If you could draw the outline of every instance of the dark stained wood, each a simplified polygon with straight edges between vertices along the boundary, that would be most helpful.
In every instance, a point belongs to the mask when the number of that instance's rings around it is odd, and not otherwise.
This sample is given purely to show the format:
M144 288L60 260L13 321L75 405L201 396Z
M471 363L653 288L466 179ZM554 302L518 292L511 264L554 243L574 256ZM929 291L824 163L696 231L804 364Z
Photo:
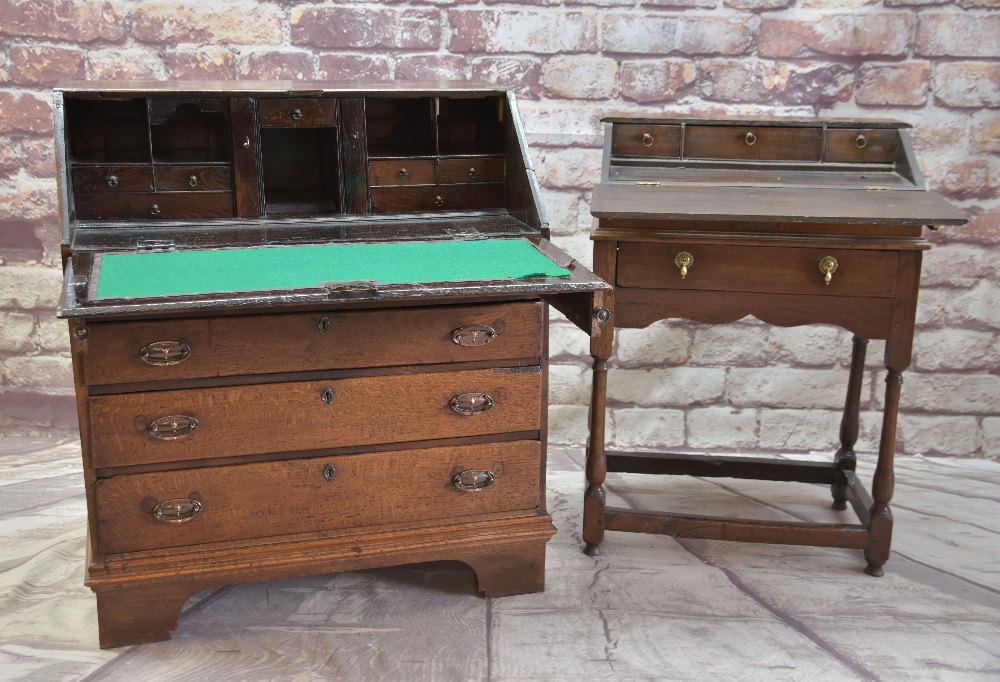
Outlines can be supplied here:
M336 125L336 99L327 97L317 98L262 98L258 100L258 106L259 126L264 127L295 128L322 127L331 127Z
M622 124L613 126L611 145L611 154L619 156L657 157L665 158L679 157L681 152L681 125L627 124Z
M429 185L437 183L437 161L432 159L402 158L400 159L381 159L369 161L369 182L371 186Z
M425 212L488 209L502 208L504 184L499 183L482 184L413 186L409 187L371 187L372 212L388 213Z
M362 142L367 139L365 119L365 99L360 97L341 97L340 102L340 125L341 179L343 190L343 210L347 213L364 214L368 212L370 207L368 192L367 173L368 155L366 146Z
M602 183L595 189L592 210L596 218L594 271L617 284L609 305L615 327L645 327L661 319L682 318L710 324L730 323L750 315L773 325L835 324L855 334L839 447L831 463L632 452L604 452L604 420L607 362L612 346L592 337L594 373L583 534L586 554L598 554L605 530L664 534L676 537L863 548L869 575L881 576L890 552L892 527L893 463L902 372L910 364L922 252L930 247L919 227L928 224L962 224L966 219L944 199L925 191L902 124L886 122L807 121L766 118L744 121L613 118L608 126L612 137L655 124L683 123L680 159L616 158L613 149L606 153ZM834 509L852 507L861 525L760 521L605 508L603 482L607 471L807 482L830 485ZM879 453L870 497L855 475L860 406L868 339L885 339L886 391ZM818 266L827 255L838 264L827 284ZM684 273L675 258L687 251Z
M170 191L228 191L233 189L231 166L154 166L154 182L157 192Z
M235 190L235 215L241 218L257 217L263 214L263 202L261 182L259 138L257 123L257 104L255 98L233 97L230 101L230 114L232 138L233 172L233 183Z
M149 165L74 165L71 170L71 179L73 191L80 194L99 193L108 193L112 194L142 192L149 192L153 191L152 171Z
M503 182L505 163L503 157L482 157L444 158L440 159L440 183L445 184Z
M201 219L234 217L234 196L232 192L174 192L170 193L127 194L78 194L75 198L76 217L81 220L124 219Z
M173 320L91 323L86 381L91 385L221 376L457 362L540 357L543 305L537 301L469 306L456 306L368 311L340 311L241 316L234 318L201 317ZM143 347L162 340L182 344L190 348L190 356L174 365L152 365L140 358ZM475 325L490 327L496 335L481 345L459 345L453 338L458 329Z

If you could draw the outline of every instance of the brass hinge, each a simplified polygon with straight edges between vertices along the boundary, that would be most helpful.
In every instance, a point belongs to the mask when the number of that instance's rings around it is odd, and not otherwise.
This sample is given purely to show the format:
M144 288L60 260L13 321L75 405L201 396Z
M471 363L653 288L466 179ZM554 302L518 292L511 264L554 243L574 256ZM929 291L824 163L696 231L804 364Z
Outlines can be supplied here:
M868 185L863 188L869 191L889 191L892 189L888 186Z
M176 248L173 240L159 239L138 240L136 247L136 252L151 252L174 251Z
M661 183L658 181L635 181L635 186L660 186Z

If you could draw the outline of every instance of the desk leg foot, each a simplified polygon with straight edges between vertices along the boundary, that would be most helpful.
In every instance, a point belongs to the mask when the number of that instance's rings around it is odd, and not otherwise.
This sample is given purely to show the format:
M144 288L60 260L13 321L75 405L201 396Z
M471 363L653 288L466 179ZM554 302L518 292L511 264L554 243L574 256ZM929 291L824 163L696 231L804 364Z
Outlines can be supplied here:
M504 546L493 552L457 557L472 568L476 576L478 591L486 598L501 597L542 592L545 586L545 556L546 541L527 543L522 546Z
M867 564L865 572L876 577L881 577L884 573L882 567L889 560L893 523L893 519L891 511L888 505L875 503L871 508L871 523L869 531L869 541L864 553Z
M180 612L188 598L200 589L200 585L182 583L178 584L125 586L121 585L96 589L100 647L104 649L167 640L171 637L171 631L177 628Z
M599 547L604 539L606 498L603 486L607 471L607 464L604 451L605 439L605 415L607 364L605 358L595 356L594 363L590 430L586 466L587 487L584 496L583 530L582 535L586 544L585 553L590 556L600 555Z
M854 449L859 433L859 419L861 395L864 376L865 362L868 340L855 335L853 339L852 358L844 410L840 428L840 436L841 446L835 455L834 462L836 470L831 489L833 500L832 509L837 510L847 510L846 480L841 472L847 470L854 471L856 467L856 459Z

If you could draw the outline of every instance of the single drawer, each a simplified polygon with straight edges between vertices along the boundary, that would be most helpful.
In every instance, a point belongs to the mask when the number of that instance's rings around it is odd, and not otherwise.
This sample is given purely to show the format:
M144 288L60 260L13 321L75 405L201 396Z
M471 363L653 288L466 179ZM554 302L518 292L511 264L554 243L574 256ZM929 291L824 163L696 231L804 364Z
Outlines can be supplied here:
M260 127L296 128L319 127L331 127L336 125L335 98L263 98L258 100L258 117Z
M84 372L86 384L93 385L238 375L481 361L498 361L542 356L543 303L527 301L481 305L193 318L147 321L90 323Z
M412 185L433 184L437 183L437 161L430 159L382 159L369 161L369 179L370 185L375 186Z
M72 185L74 193L114 193L149 192L153 189L151 168L147 165L126 166L102 165L100 166L73 166L71 170Z
M76 218L84 220L113 219L171 219L224 218L233 216L233 194L229 192L214 192L192 193L175 193L104 195L98 194L77 194L74 198Z
M457 523L484 517L534 515L540 487L540 447L537 441L506 442L292 460L112 477L97 481L100 551L109 554L283 535L387 526L426 525L434 520ZM479 488L463 488L467 483Z
M612 129L611 154L615 156L630 156L676 158L680 157L681 125L628 124L614 123Z
M371 203L373 212L388 213L454 211L503 208L503 183L484 183L472 185L445 185L402 187L372 187L371 192Z
M223 166L158 166L154 168L154 178L157 191L224 191L232 189L231 166Z
M473 370L336 379L93 396L89 398L92 449L95 468L344 447L538 430L540 422L541 376L539 367Z
M686 290L712 290L742 292L874 297L892 297L896 279L897 254L893 251L783 247L751 247L676 243L667 244L625 243L618 248L617 286ZM833 259L836 265L827 284L819 265L827 258ZM682 252L692 257L684 277L681 272Z
M440 183L444 184L504 182L504 159L500 157L468 157L466 158L440 159Z
M892 163L896 158L899 133L896 129L828 129L827 136L825 158L826 162L863 163Z
M823 131L820 127L715 126L688 125L685 132L684 149L684 158L758 160L820 161Z

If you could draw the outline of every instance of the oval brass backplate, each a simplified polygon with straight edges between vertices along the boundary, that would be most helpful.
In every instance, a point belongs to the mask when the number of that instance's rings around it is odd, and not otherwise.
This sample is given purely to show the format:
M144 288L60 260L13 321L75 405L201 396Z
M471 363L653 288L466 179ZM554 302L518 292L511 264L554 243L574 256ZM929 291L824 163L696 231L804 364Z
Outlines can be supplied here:
M494 406L494 401L488 394L482 393L465 393L454 396L451 400L449 404L452 410L458 414L466 416L482 413L487 411Z
M452 481L457 490L464 491L480 490L488 487L494 484L496 478L493 472L486 470L464 470L453 476Z
M165 441L171 441L185 439L191 437L199 425L198 419L185 415L171 415L156 419L148 426L147 431L152 438Z
M494 328L486 325L465 325L455 329L452 334L452 339L455 344L462 346L479 346L484 345L490 342L499 335Z
M191 347L183 342L174 340L152 342L142 348L139 354L142 361L152 366L169 366L181 363L191 356Z
M157 504L153 511L153 515L156 520L163 523L183 523L191 520L203 511L203 505L201 501L193 498L187 499L182 499L167 500Z

